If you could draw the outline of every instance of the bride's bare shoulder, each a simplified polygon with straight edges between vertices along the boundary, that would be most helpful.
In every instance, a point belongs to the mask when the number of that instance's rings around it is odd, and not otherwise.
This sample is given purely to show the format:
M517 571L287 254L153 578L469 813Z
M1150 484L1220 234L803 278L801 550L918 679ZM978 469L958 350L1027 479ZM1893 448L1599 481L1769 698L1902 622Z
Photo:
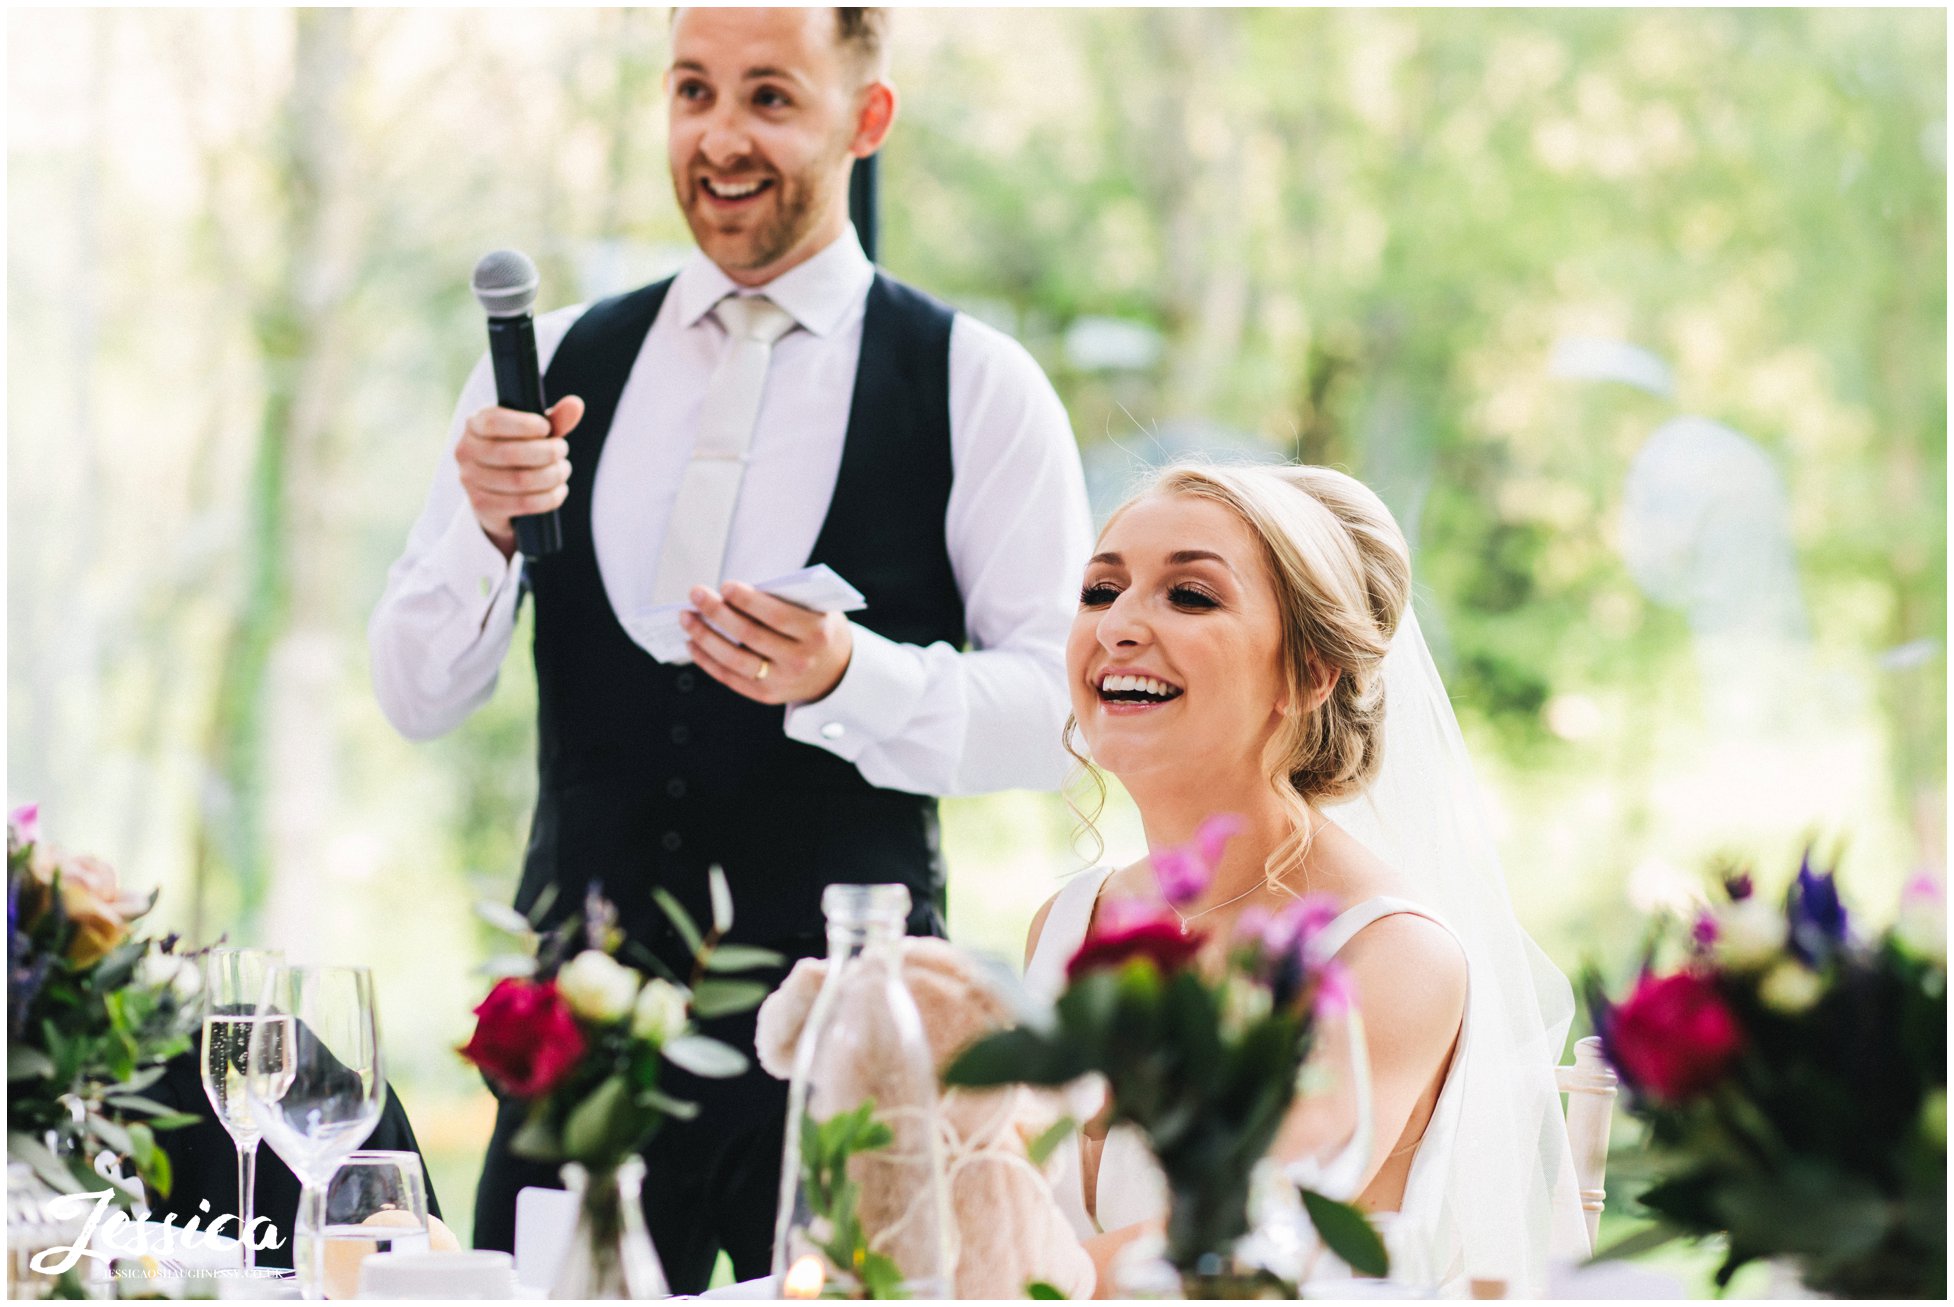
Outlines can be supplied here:
M1028 930L1025 951L1025 964L1027 968L1035 953L1044 928L1054 907L1065 891L1064 887L1050 896L1036 912ZM1146 867L1143 862L1119 869L1104 877L1099 892L1099 898L1130 896L1130 892L1120 888L1138 871ZM1098 879L1101 875L1097 869L1090 869L1077 874L1082 877Z

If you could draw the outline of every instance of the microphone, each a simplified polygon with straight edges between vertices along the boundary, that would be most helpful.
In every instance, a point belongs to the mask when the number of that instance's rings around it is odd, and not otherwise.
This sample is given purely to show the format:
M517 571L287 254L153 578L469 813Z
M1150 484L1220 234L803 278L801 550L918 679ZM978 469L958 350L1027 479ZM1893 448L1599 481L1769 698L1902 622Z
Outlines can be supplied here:
M527 256L516 250L495 250L483 256L475 266L471 281L473 292L486 313L490 354L500 407L541 415L545 409L531 310L540 283L536 267ZM518 547L526 558L536 559L555 553L563 546L560 513L556 510L511 519Z

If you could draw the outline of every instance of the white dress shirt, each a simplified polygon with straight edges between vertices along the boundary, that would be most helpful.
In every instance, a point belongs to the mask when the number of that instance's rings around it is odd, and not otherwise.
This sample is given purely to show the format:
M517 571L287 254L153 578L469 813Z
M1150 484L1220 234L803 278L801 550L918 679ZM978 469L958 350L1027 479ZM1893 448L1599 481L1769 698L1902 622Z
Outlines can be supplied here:
M790 737L848 759L876 786L939 796L1058 785L1068 763L1058 739L1068 708L1062 655L1092 534L1081 468L1065 409L1038 365L1014 339L960 312L951 331L949 393L953 478L945 525L948 553L963 600L971 650L894 643L856 623L850 665L830 696L785 709L782 727ZM762 582L804 566L826 516L840 466L873 270L851 228L828 248L760 289L798 324L775 345L727 549L726 579ZM462 390L450 428L449 449L368 627L374 682L383 711L404 736L426 740L452 729L491 695L515 627L521 553L505 561L472 515L453 454L468 415L497 401L486 354ZM650 606L658 559L709 377L730 343L710 308L739 287L697 250L678 274L625 383L597 469L573 465L572 477L593 475L593 549L614 612L630 614ZM544 368L584 305L538 317L537 346Z

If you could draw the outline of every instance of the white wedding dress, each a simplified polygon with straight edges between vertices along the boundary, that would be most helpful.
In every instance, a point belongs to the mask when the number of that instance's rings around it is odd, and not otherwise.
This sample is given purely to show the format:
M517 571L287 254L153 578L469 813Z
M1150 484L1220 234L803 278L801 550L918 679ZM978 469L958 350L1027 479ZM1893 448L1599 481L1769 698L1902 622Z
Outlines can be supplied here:
M1077 1140L1070 1141L1054 1156L1051 1171L1058 1202L1080 1238L1164 1217L1169 1203L1165 1182L1140 1131L1128 1124L1111 1129L1103 1143L1095 1188L1096 1224L1087 1212ZM1428 1125L1414 1153L1392 1239L1416 1238L1424 1246L1442 1286L1457 1287L1463 1276L1454 1239L1450 1238L1443 1219L1463 1078L1460 1069L1470 1054L1470 1024L1468 1020ZM1062 888L1050 911L1024 976L1025 988L1040 1001L1053 1001L1063 988L1065 967L1087 936L1100 891L1114 869L1102 866L1078 874ZM1405 899L1380 896L1365 900L1341 912L1324 931L1325 954L1332 957L1361 930L1383 917L1407 913L1429 918L1450 932L1451 928L1433 913ZM1099 1102L1074 1104L1074 1114L1082 1119L1098 1111Z

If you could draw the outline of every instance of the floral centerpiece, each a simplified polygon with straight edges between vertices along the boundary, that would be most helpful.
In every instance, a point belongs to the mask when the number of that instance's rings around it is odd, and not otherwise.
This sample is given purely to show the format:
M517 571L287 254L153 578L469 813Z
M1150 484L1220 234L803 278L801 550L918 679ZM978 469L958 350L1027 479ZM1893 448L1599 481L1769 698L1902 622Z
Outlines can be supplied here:
M526 1121L510 1143L513 1153L533 1160L566 1164L566 1179L582 1192L581 1233L573 1253L582 1258L580 1296L642 1296L663 1289L648 1282L656 1262L633 1271L634 1247L649 1249L635 1201L642 1151L667 1120L696 1117L698 1107L661 1090L666 1063L705 1078L730 1078L744 1073L749 1061L741 1051L697 1032L695 1021L753 1009L770 988L739 973L782 965L783 958L768 950L721 942L732 924L732 900L723 872L715 865L710 874L713 921L703 933L677 901L660 888L653 895L692 955L692 972L682 979L618 931L615 907L593 889L581 914L547 931L500 905L480 905L484 916L524 938L528 951L490 964L503 974L476 1010L476 1031L460 1050L501 1092L528 1105ZM549 907L545 901L532 910L538 921Z
M112 1200L127 1207L142 1197L142 1184L165 1196L172 1185L169 1157L158 1145L155 1132L195 1120L142 1096L164 1074L164 1061L187 1050L197 1021L199 973L195 956L178 953L176 935L159 940L137 933L133 925L153 908L158 894L134 895L122 889L112 868L97 858L62 851L41 836L38 808L30 804L9 814L7 839L8 975L8 1156L29 1165L42 1182L65 1194L113 1189ZM126 1159L140 1184L123 1178L116 1167Z
M1758 894L1748 873L1726 876L1719 900L1689 926L1658 931L1638 980L1621 1002L1610 1001L1593 975L1585 982L1594 1023L1625 1089L1627 1112L1648 1127L1650 1147L1641 1167L1654 1180L1637 1198L1657 1224L1602 1254L1629 1255L1682 1236L1728 1235L1728 1252L1715 1278L1720 1286L1751 1259L1776 1258L1791 1261L1811 1290L1848 1297L1945 1297L1947 974L1944 894L1930 876L1909 883L1895 924L1874 936L1854 930L1832 875L1815 872L1808 853L1780 905ZM1680 962L1664 972L1654 962L1664 947L1681 950Z
M1293 1288L1266 1272L1242 1274L1229 1258L1249 1227L1251 1175L1278 1135L1320 1028L1318 1016L1350 1001L1349 981L1339 962L1320 956L1314 941L1336 912L1326 899L1311 895L1277 913L1243 912L1216 975L1194 965L1210 937L1164 909L1114 901L1100 905L1098 926L1071 959L1049 1023L1004 1030L973 1043L944 1072L947 1085L980 1088L1016 1083L1056 1087L1095 1072L1108 1084L1109 1125L1129 1123L1143 1132L1165 1176L1170 1194L1165 1253L1191 1296L1274 1293L1286 1297ZM1186 906L1204 892L1235 821L1212 818L1188 847L1155 853L1153 866L1168 905ZM1315 1193L1303 1194L1308 1212L1329 1248L1359 1272L1383 1275L1387 1266L1382 1243L1357 1209Z

